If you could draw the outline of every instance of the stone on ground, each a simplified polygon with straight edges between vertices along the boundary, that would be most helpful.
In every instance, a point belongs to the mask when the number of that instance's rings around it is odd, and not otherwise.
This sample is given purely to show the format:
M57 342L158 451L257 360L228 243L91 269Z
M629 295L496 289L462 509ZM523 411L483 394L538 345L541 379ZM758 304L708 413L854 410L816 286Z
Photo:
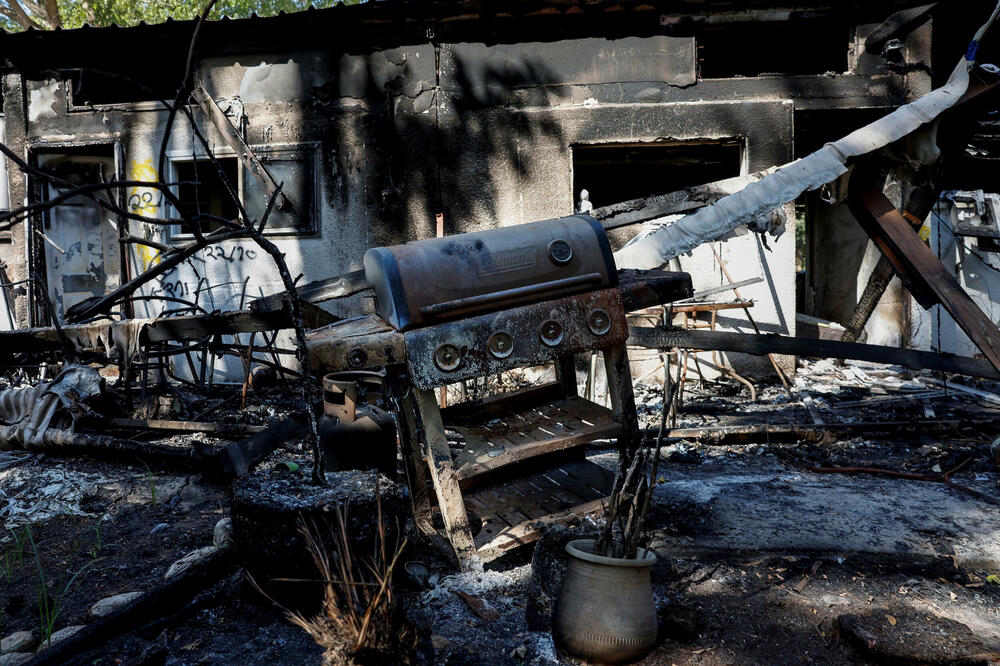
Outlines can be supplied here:
M33 650L37 643L37 637L34 631L18 631L7 636L0 640L0 652L5 653Z
M909 611L875 612L863 615L847 614L838 617L838 624L842 635L860 651L878 663L918 663L963 666L985 663L996 659L997 655L988 655L984 646L972 633L966 625L950 619Z
M85 627L85 625L71 625L52 633L48 641L43 644L43 647L47 647L71 636Z
M214 553L219 550L215 545L201 548L188 553L171 564L166 573L163 579L168 580L186 571L195 565L203 561Z
M142 596L143 592L139 591L134 591L115 595L101 599L91 606L90 610L90 614L95 617L103 617L110 614L121 606L125 605Z
M33 658L36 654L29 652L12 652L0 655L0 666L18 666L27 662Z
M232 519L228 517L221 519L215 524L213 532L213 545L219 548L226 547L232 543Z

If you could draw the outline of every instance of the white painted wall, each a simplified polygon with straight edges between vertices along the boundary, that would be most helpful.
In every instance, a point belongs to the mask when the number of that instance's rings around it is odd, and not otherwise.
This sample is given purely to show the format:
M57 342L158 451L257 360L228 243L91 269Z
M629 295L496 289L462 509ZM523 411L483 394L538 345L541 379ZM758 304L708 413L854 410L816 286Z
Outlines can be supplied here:
M932 212L930 223L931 230L930 241L931 247L949 271L956 276L960 284L992 321L1000 323L1000 254L979 249L977 240L971 237L955 235L952 231L952 204L944 198ZM944 309L938 305L926 311L913 301L909 346L969 356L973 356L979 353L978 349Z

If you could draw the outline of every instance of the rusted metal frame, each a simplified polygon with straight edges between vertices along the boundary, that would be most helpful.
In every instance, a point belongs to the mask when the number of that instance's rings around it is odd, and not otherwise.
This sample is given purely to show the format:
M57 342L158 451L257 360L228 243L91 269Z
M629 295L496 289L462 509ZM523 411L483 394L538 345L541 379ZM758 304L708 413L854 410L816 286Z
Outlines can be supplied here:
M296 290L300 300L315 303L346 297L371 288L371 286L367 281L364 270L358 270L331 278L306 284ZM258 298L250 302L250 310L258 308L272 309L285 298L287 291Z
M602 349L607 377L607 383L614 419L621 424L621 431L618 437L619 456L630 461L634 453L639 447L641 438L628 358L625 344L619 344Z
M1000 370L1000 330L967 293L931 250L918 236L907 219L896 209L878 186L877 171L870 165L858 165L850 179L848 200L851 211L882 252L890 261L913 295L925 308L937 303L943 306L994 367Z
M750 392L751 402L756 402L756 389L750 381L740 375L734 370L725 367L719 359L717 350L712 350L712 358L715 365L716 369L720 371L746 386ZM717 319L717 311L711 311L711 322L710 331L716 331ZM668 324L665 316L664 318L664 326Z
M193 88L192 96L199 106L215 127L225 139L231 148L240 158L244 166L260 184L269 198L274 196L277 209L283 211L293 211L292 203L279 189L279 185L272 176L237 129L203 86L199 85Z
M285 370L282 366L276 352L274 352L274 345L275 345L278 333L276 330L270 333L270 337L266 331L261 333L267 348L270 352L271 360L277 366L278 377L282 384L286 384Z
M591 285L599 285L603 280L602 273L589 273L589 274L574 276L488 293L422 306L419 311L422 316L435 318L454 317L465 314L478 312L502 302L509 306L529 301L540 296L551 298L555 295L560 295L567 290L578 289Z
M253 356L252 359L253 363L274 369L277 372L283 372L292 378L300 378L301 374L282 365L280 363L276 364L272 361L261 357ZM216 346L212 348L215 350L214 357L229 356L242 357L243 352L223 347ZM212 389L211 382L206 392L211 393Z
M562 389L563 397L574 397L578 395L578 388L575 363L576 357L572 354L561 356L556 359L554 367L557 379Z
M447 535L462 570L469 570L475 567L478 558L461 491L445 434L440 412L433 390L422 390L414 389L414 393L417 416L422 426L427 464L434 487Z
M788 380L783 371L772 354L768 354L768 358L772 366L780 380L787 395L792 401L796 400ZM712 246L713 253L730 286L736 284L722 260L718 251ZM749 306L744 305L744 311L748 319L756 334L760 334L760 330L751 314ZM743 301L739 291L733 286L733 293L738 301ZM807 409L815 419L816 415L807 403L803 402Z

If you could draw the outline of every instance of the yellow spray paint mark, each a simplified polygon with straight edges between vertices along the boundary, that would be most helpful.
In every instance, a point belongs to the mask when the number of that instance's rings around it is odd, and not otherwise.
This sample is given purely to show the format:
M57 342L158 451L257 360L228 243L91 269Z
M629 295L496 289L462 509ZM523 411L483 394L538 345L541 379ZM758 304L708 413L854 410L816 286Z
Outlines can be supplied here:
M127 207L130 212L143 216L158 217L163 200L162 192L155 188L139 186L133 186L128 191ZM141 161L133 160L129 167L128 180L146 182L157 182L159 177L151 157ZM136 251L142 272L161 261L160 251L154 248L136 244ZM151 230L147 230L145 234L146 238L150 238Z
M919 237L922 241L927 242L929 238L931 232L930 223L930 217L925 221L924 221L918 232Z

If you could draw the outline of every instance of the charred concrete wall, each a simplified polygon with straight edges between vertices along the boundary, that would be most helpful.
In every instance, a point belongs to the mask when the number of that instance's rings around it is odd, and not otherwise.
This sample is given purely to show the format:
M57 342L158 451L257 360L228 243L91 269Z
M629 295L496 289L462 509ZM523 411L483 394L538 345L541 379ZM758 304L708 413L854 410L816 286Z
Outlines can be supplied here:
M857 56L857 31L845 29L840 40L844 71L736 76L715 68L716 78L699 77L699 42L692 34L601 37L496 44L437 40L347 54L323 49L215 56L200 60L196 76L256 151L276 159L292 154L309 167L315 215L311 232L273 235L293 273L306 283L358 268L365 249L434 235L436 213L444 214L446 234L568 215L574 211L574 150L591 144L650 146L689 142L733 142L740 146L739 172L746 173L789 161L794 156L795 112L800 109L889 108L912 96L905 77L890 75ZM8 70L3 79L6 142L26 156L98 145L114 149L120 177L145 181L178 176L156 172L167 114L157 102L86 103L68 78ZM696 290L728 283L718 262L724 262L735 281L762 276L764 281L741 292L756 301L754 315L764 331L793 334L795 327L794 227L790 224L784 236L766 249L754 234L740 233L678 259L675 268L693 272ZM247 241L232 241L204 251L143 289L143 295L197 296L206 309L239 309L247 299L281 290L278 274L267 257ZM30 251L23 225L18 225L0 253L14 281L29 277ZM204 154L182 117L167 140L168 165ZM172 214L153 190L136 186L126 193L135 210L154 217ZM194 115L217 156L236 157L223 138L196 108ZM159 260L155 250L132 246L127 263L132 276ZM177 231L129 221L130 233L163 242L175 237ZM31 199L23 176L10 170L11 201ZM720 316L720 328L750 330L743 313ZM361 297L332 304L331 309L344 314L369 304ZM152 301L137 305L136 314L155 314L164 307ZM17 321L28 323L27 299L17 298ZM258 185L244 173L240 187L248 197ZM678 183L664 181L661 192L677 189ZM717 17L712 29L725 25L725 18Z

